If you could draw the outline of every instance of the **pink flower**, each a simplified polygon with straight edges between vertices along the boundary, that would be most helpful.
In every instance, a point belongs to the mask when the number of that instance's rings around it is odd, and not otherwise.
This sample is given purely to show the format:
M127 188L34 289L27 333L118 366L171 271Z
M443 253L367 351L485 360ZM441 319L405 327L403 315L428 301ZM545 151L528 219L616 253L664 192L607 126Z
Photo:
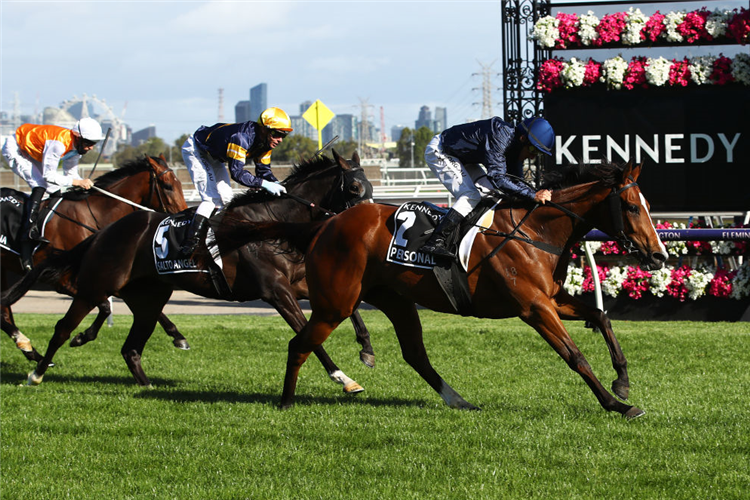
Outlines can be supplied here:
M600 249L603 254L607 255L611 254L613 255L622 254L626 253L620 246L617 242L613 241L602 242Z
M677 26L677 31L685 38L688 43L693 43L700 40L709 41L713 40L713 38L707 31L705 25L710 12L704 7L701 10L687 13L682 23Z
M559 57L545 61L540 67L537 86L538 89L545 92L550 92L556 88L561 88L563 85L561 77L561 72L563 68L563 61Z
M714 63L713 70L709 78L715 85L724 85L734 81L734 77L732 75L731 68L732 60L720 54Z
M685 278L690 277L691 269L687 266L684 265L679 268L671 270L671 276L672 280L668 286L667 284L667 294L678 299L683 303L686 299L688 294L688 290L685 284Z
M577 27L579 20L577 14L566 14L558 11L556 18L559 22L558 30L560 35L555 44L555 48L568 48L581 45Z
M738 13L736 9L734 9L735 14L728 23L728 30L732 37L739 43L743 45L747 42L750 31L750 12L743 7Z
M647 57L634 57L629 64L623 83L623 86L630 90L637 86L647 88L648 86L646 79L646 69Z
M732 291L732 280L736 274L736 270L731 272L724 269L720 269L715 272L713 280L709 284L707 293L712 296L723 298L729 297Z
M589 266L584 266L584 279L582 283L582 290L585 292L594 292L594 284L592 276L591 267ZM605 265L598 265L597 268L597 272L599 279L600 284L605 281L609 268Z
M621 35L627 24L627 15L624 11L618 13L606 15L601 18L600 22L595 28L599 36L594 42L594 45L599 46L612 42L620 42Z
M648 20L641 31L641 39L646 41L655 42L660 35L667 29L663 22L665 16L663 15L657 10Z
M687 86L690 81L690 75L689 62L687 58L685 58L681 61L674 60L669 72L669 86Z
M627 276L622 285L623 289L627 291L629 296L634 299L639 299L642 297L642 293L649 290L651 274L648 272L643 270L638 267L629 266L627 272Z
M584 75L583 86L589 86L593 84L597 83L602 75L601 67L601 63L597 62L590 58L585 67L585 71Z

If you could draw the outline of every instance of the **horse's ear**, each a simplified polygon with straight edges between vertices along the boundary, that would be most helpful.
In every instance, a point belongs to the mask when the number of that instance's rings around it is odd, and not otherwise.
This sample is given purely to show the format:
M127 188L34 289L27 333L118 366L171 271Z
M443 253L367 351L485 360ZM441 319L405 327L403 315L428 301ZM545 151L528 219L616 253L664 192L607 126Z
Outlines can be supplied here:
M167 161L163 153L161 153L160 152L159 157L165 164Z
M343 170L348 170L351 168L348 162L337 153L335 149L332 149L333 154L335 160Z
M638 178L642 170L643 165L643 161L639 164L634 166L631 173L632 178L634 182L637 181Z
M631 175L633 168L632 159L628 161L628 162L623 168L622 170L621 183L625 184L630 182Z
M354 151L352 158L352 163L356 164L358 167L361 164L360 157L357 152L358 151Z

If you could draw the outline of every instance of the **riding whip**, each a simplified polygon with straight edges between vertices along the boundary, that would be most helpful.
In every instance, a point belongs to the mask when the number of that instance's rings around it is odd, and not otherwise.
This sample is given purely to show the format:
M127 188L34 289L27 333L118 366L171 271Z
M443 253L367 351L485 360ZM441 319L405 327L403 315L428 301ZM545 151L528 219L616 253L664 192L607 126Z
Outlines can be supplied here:
M100 148L98 157L97 158L94 164L92 169L89 174L88 176L89 180L93 174L100 159L102 155L108 139L112 128L108 128L103 141Z
M337 134L336 136L329 141L320 149L313 155L313 158L316 157L331 146L331 145L340 138Z

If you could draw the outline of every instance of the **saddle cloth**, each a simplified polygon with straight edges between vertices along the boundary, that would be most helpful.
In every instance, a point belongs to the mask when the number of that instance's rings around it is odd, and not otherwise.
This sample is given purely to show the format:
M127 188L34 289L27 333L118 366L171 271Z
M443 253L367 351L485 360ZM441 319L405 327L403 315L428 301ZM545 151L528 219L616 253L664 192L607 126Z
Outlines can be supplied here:
M433 269L437 263L432 255L419 251L426 242L442 217L446 214L447 210L427 202L408 202L401 205L394 215L394 233L387 252L386 261L405 266L426 269ZM471 225L468 231L462 235L458 249L458 255L459 261L464 271L468 269L469 256L476 236L480 229L489 227L495 211L491 208L486 208L476 223Z
M191 272L208 272L208 270L200 268L192 258L183 256L179 252L192 220L194 210L188 210L165 218L159 225L154 235L153 242L153 251L155 268L159 274L171 274ZM209 227L209 232L213 236L213 232ZM221 259L219 258L218 263L221 267ZM207 243L210 236L207 236Z
M26 206L29 196L22 192L9 188L0 188L0 247L16 255L20 255L22 238L22 232L26 215ZM44 217L39 227L41 235L45 237L45 228L54 213L54 211L62 200L62 198L57 198L53 206L44 208L40 212Z

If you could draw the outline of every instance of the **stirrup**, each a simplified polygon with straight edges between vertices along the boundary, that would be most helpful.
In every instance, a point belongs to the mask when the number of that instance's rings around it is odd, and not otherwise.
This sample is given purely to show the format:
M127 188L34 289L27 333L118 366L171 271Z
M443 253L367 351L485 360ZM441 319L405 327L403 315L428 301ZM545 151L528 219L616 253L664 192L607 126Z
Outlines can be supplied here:
M42 235L38 228L34 227L32 227L29 231L28 236L29 240L40 243L50 243L50 241L43 236Z

